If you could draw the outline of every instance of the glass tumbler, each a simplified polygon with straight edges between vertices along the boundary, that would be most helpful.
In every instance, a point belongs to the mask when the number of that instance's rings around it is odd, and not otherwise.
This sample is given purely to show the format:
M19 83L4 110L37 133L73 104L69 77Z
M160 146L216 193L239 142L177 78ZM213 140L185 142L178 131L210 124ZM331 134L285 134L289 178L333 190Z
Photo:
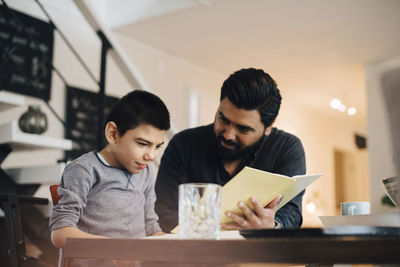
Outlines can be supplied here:
M219 239L221 208L221 192L222 190L220 185L207 183L187 183L179 185L179 234L181 239Z

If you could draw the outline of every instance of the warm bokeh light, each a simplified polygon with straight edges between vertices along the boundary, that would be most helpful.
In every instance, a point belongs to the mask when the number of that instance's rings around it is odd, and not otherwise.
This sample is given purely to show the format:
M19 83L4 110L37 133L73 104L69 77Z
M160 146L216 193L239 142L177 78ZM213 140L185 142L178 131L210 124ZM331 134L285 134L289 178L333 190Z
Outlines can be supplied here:
M330 105L332 109L339 109L342 104L340 100L341 99L335 98L331 100Z
M316 211L316 206L314 202L311 202L307 204L306 208L307 212L312 214L313 213Z
M347 114L350 116L352 116L356 114L357 113L357 109L355 107L351 107L347 110Z
M346 109L348 115L351 116L355 115L357 113L357 109L355 107L351 107L347 109L347 108L346 105L343 104L341 100L337 98L333 98L330 102L330 104L331 108L337 110L341 112L346 112Z

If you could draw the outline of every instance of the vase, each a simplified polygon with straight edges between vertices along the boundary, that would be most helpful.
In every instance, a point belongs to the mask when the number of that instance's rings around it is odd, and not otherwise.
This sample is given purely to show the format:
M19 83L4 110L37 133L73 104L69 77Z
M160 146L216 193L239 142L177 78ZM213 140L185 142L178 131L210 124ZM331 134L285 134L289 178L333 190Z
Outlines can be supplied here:
M23 113L19 119L19 126L22 131L27 133L40 134L44 133L47 130L48 126L47 116L41 111L39 106L37 106L29 105L28 110L24 113Z

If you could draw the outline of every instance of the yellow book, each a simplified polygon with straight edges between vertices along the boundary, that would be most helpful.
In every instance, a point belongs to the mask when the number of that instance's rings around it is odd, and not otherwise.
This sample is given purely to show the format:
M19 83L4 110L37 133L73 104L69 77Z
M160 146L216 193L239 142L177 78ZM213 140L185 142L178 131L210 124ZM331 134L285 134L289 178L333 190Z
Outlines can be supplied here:
M281 202L277 205L276 210L278 210L303 190L321 176L320 174L314 175L300 175L289 177L284 175L276 174L249 167L245 167L226 184L222 187L221 210L221 223L229 223L233 221L225 215L225 211L232 211L241 215L244 213L237 206L238 202L243 201L247 204L248 207L254 210L253 206L249 201L249 197L254 197L264 206L265 206L276 197L280 194L282 198ZM177 226L170 232L175 233L178 233L179 226Z
M249 201L249 198L253 196L264 206L265 206L281 193L282 199L276 209L278 210L303 190L310 184L320 177L322 175L298 175L293 177L289 177L284 175L276 174L256 169L249 167L245 167L222 188L221 211L221 223L228 223L232 221L230 218L225 215L225 211L232 211L238 214L243 215L242 211L237 206L238 202L243 201L253 210L255 209Z

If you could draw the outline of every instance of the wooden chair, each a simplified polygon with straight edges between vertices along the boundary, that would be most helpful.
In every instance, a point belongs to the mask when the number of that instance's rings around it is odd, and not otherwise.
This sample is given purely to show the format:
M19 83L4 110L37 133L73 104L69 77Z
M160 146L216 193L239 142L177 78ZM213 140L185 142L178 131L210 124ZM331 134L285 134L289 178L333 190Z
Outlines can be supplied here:
M59 186L60 185L53 184L55 185L50 185L49 187L51 195L52 201L54 206L57 205L58 201L62 198L61 197L58 193L57 190Z

